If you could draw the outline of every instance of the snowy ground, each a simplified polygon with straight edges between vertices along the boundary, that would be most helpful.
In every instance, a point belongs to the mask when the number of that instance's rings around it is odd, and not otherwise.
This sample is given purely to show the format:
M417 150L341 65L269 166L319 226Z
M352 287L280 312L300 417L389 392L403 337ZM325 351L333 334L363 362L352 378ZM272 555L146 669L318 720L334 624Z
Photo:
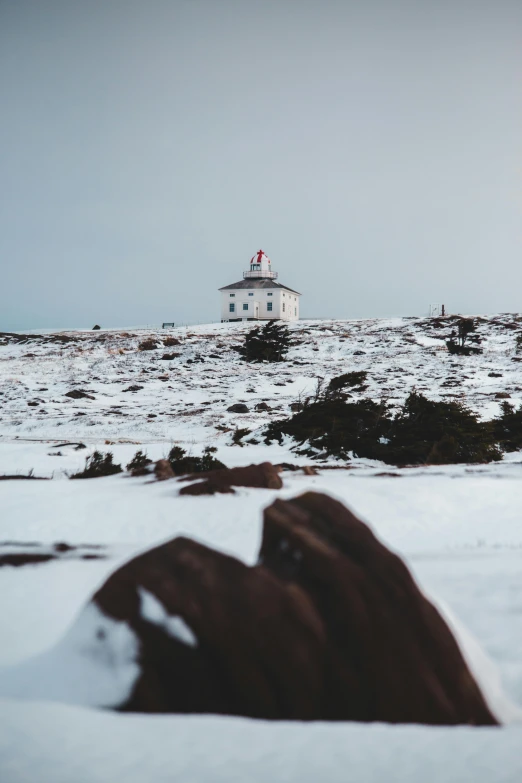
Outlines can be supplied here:
M231 430L238 426L259 429L273 416L288 415L289 402L312 391L317 376L331 377L353 369L368 369L370 388L363 394L400 401L414 385L432 397L462 395L469 405L488 418L498 410L497 392L510 393L512 401L522 400L522 363L515 362L513 316L482 322L485 354L461 359L448 356L438 331L422 320L297 323L295 330L302 344L293 348L287 364L252 368L240 362L230 347L248 325L220 325L180 331L181 345L147 353L135 349L150 333L104 333L99 344L95 333L74 333L76 341L63 346L42 342L0 346L0 472L55 476L53 481L0 481L0 555L8 542L23 549L28 542L48 547L56 542L105 545L103 560L83 560L72 557L32 566L0 568L0 667L10 667L55 645L94 590L117 565L143 549L182 532L252 563L259 543L262 508L277 496L289 497L309 489L329 492L367 520L386 543L404 556L423 588L444 602L469 629L498 668L506 692L513 702L522 705L522 454L489 466L453 466L396 470L379 464L355 463L347 470L323 470L316 476L285 472L282 491L240 489L235 496L178 497L178 482L153 483L123 475L88 481L68 481L66 474L83 466L85 455L97 446L114 451L115 461L125 464L140 445L154 458L164 456L175 441L199 454L204 445L217 445L219 458L230 465L270 460L303 463L291 451L291 444L231 446ZM498 729L443 729L347 724L277 724L209 716L128 716L54 703L0 698L0 778L1 782L86 783L93 781L315 781L319 780L394 781L522 781L522 723ZM226 413L227 406L245 400L252 413L241 415ZM96 398L72 400L63 394L78 387ZM279 409L267 414L252 410L262 400ZM81 451L58 443L80 440L89 447ZM164 351L183 354L170 362L157 359ZM144 387L136 392L124 392L131 384Z

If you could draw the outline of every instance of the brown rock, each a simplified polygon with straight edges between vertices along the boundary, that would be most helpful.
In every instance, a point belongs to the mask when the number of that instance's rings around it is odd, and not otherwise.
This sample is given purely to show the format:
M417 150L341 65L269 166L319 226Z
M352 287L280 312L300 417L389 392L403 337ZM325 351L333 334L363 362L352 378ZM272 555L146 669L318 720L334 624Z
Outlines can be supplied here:
M311 492L289 501L276 500L265 512L260 561L279 578L300 587L312 600L326 628L328 652L323 718L372 721L491 725L496 723L464 660L452 633L439 613L420 591L402 560L381 544L368 527L340 503L325 495Z
M233 492L232 486L240 486L257 488L280 489L283 485L278 469L269 462L244 467L228 468L193 474L189 479L199 479L199 482L183 487L180 491L180 495L197 495Z
M154 466L154 472L156 477L158 481L161 481L169 479L174 478L175 475L173 471L169 461L166 459L161 459L156 462Z
M121 710L146 712L215 713L273 719L374 721L490 725L496 724L445 621L420 591L402 560L378 541L369 528L338 502L322 494L309 493L288 501L276 500L265 512L259 565L252 567L185 538L178 538L136 557L117 570L93 597L94 604L108 617L127 623L137 638L139 674Z
M308 598L295 586L283 583L264 568L250 568L233 558L216 552L188 539L178 538L135 558L114 573L95 596L94 601L105 614L128 623L139 639L141 673L128 700L121 708L126 711L229 714L263 718L311 719L320 714L324 673L321 661L324 644L323 627ZM171 620L176 618L184 633L167 632L167 626L147 619L143 598L148 595L158 600Z

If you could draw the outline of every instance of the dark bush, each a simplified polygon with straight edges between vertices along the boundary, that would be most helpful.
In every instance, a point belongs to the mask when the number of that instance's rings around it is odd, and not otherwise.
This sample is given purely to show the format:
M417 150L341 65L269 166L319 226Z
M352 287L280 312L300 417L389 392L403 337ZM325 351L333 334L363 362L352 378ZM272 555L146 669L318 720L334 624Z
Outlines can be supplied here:
M178 352L173 352L175 353L167 353L163 354L160 358L162 360L169 361L179 357L182 355Z
M127 464L126 469L134 475L143 475L149 472L147 467L152 464L152 460L150 460L142 450L138 450L135 454L131 461Z
M235 445L244 446L245 444L241 442L243 438L250 434L251 430L247 428L236 428L232 436L232 443Z
M244 345L237 349L244 360L251 362L279 362L284 361L287 353L291 344L290 332L287 326L274 321L270 321L261 327L256 327L249 332L245 337Z
M482 349L465 344L467 339L475 343L480 343L480 336L472 334L476 331L476 325L474 319L460 318L457 323L457 331L453 330L446 344L449 352L452 354L466 355L482 353Z
M491 422L480 422L475 414L468 409L460 401L440 402L432 401L414 391L409 395L400 411L395 417L387 437L390 441L386 446L387 456L386 461L396 465L416 464L482 463L500 459L501 455L496 445L494 429Z
M150 338L143 341L139 344L138 349L140 351L149 351L156 350L160 344L158 340Z
M113 463L113 455L110 451L104 454L98 451L94 451L92 455L87 458L84 470L69 477L72 479L83 479L100 477L113 475L122 472L122 466Z
M163 339L163 345L166 347L170 347L181 344L181 341L176 337L167 337Z
M349 372L331 379L327 389L331 392L335 392L346 387L351 387L349 388L360 386L365 383L368 373L365 371L352 371L354 372Z
M347 403L341 399L328 399L324 397L305 405L289 419L270 423L265 431L265 443L274 440L282 441L283 435L290 435L301 445L300 453L310 456L317 456L317 450L322 455L348 459L351 451L356 457L366 457L385 460L383 444L379 442L388 432L391 421L386 405L369 400Z
M499 417L493 421L496 436L502 448L508 451L514 451L522 448L522 405L517 410L514 405L504 400L501 404L501 413Z
M202 457L196 457L187 454L186 450L175 445L169 452L168 459L175 475L183 475L193 473L205 472L211 470L227 468L222 462L214 458L213 454L218 450L214 447L205 447Z
M299 452L315 458L330 456L347 460L353 452L354 457L377 459L394 465L437 464L487 462L500 459L501 455L496 445L497 437L492 422L479 422L476 416L459 402L434 402L415 392L411 393L398 413L393 418L384 403L377 403L368 399L348 403L342 398L328 397L328 387L325 392L289 419L272 423L265 429L265 442L282 439L283 435L289 435L297 441Z
M517 335L515 343L516 347L515 348L515 352L518 353L522 353L522 333L521 333Z

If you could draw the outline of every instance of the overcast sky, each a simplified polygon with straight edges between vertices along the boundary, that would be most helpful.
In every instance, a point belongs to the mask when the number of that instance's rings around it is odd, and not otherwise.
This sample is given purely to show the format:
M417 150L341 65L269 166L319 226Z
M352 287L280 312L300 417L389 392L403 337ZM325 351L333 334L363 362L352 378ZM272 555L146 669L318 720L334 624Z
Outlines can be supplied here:
M424 314L431 302L444 302L451 312L522 311L522 2L518 0L63 0L0 0L0 330L153 324L169 321L213 321L219 319L219 287L239 280L255 250L265 249L282 283L302 292L302 317L356 317Z

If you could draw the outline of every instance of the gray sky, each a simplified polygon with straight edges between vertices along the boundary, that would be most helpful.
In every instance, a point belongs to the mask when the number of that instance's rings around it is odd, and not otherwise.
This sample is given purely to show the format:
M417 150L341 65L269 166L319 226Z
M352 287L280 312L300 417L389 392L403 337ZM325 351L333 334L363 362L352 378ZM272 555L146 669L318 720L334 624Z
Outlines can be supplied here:
M155 0L0 0L0 329L147 324L170 320L210 321L219 319L218 287L240 279L253 253L261 246L271 258L281 282L302 292L302 317L347 317L425 314L430 302L445 302L452 312L522 311L522 103L522 3L518 0Z

